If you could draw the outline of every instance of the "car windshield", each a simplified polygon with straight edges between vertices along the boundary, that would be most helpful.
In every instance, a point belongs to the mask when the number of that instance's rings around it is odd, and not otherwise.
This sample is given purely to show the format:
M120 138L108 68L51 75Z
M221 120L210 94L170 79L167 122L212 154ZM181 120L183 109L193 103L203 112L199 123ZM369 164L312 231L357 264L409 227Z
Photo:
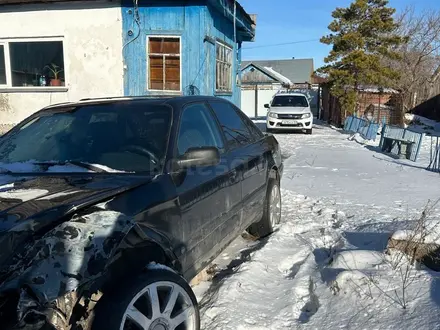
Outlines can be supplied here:
M104 165L100 168L110 168L118 171L135 172L156 171L160 169L163 164L170 129L172 112L170 107L162 105L141 106L134 104L120 103L93 105L65 108L59 108L41 113L27 121L0 139L0 165L4 165L27 162L38 164L45 163L62 164L71 163L85 167L89 164Z
M291 96L293 95L287 96L275 96L272 102L272 107L308 107L308 103L307 100L304 96L296 95Z

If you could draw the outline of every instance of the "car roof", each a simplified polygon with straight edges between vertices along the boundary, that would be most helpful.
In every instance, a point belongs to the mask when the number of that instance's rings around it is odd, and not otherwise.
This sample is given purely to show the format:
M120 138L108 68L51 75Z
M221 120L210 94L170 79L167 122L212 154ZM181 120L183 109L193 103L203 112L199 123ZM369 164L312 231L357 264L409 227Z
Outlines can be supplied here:
M136 104L145 105L169 105L177 109L189 103L195 102L212 101L220 101L229 102L221 97L205 96L173 96L161 95L159 96L139 96L113 97L91 98L87 98L74 102L67 102L55 104L45 107L40 111L63 109L62 108L80 107L96 105L129 103L136 102Z
M306 97L307 96L303 93L297 92L286 92L282 93L278 93L273 96L302 96Z

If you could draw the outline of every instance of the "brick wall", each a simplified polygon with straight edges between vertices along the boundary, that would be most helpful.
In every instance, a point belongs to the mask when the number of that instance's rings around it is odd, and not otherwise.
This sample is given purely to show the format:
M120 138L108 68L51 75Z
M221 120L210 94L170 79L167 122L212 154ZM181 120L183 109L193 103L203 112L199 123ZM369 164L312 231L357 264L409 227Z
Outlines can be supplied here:
M396 117L401 113L398 110L399 107L396 103L395 99L392 94L383 93L383 94L368 92L360 92L358 100L359 106L356 115L359 117L364 117L367 109L373 107L382 110L379 112L373 112L379 116L381 121L385 116L388 122L394 124L399 124L400 120ZM342 126L345 120L344 114L342 113L339 102L337 97L333 96L330 92L328 86L322 86L322 104L321 119L338 126ZM382 108L385 104L389 112L385 114ZM377 121L378 121L378 118L373 118ZM347 113L348 116L353 114Z

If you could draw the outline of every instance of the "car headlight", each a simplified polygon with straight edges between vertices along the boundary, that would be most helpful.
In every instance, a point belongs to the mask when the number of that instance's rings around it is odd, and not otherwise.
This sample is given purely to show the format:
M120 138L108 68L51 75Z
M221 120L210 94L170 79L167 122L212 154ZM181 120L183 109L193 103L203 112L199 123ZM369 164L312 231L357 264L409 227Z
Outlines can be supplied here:
M268 116L272 118L278 118L278 114L271 112L269 112Z
M310 118L311 116L311 114L309 113L305 113L307 114L303 114L301 118L305 119L306 118Z

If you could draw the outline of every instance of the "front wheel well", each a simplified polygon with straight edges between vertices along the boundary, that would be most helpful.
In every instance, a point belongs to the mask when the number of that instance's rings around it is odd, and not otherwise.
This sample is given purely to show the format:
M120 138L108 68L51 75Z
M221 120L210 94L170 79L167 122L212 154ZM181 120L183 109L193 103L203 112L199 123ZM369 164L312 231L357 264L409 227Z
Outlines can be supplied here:
M111 287L114 283L131 277L146 270L147 265L153 262L159 264L163 264L179 273L180 269L176 269L175 264L176 265L175 261L171 259L160 245L156 243L148 241L141 245L122 251L117 260L110 264L108 270L108 274L104 283L103 289L109 286Z
M105 274L87 287L82 290L80 296L75 305L69 322L72 326L72 330L91 330L90 326L95 316L95 306L101 300L103 296L112 292L123 284L129 282L147 270L148 265L154 263L163 265L173 270L180 275L180 269L176 269L176 262L170 258L162 247L157 243L150 241L146 241L140 246L125 249L116 255L114 261L108 265L106 274Z

